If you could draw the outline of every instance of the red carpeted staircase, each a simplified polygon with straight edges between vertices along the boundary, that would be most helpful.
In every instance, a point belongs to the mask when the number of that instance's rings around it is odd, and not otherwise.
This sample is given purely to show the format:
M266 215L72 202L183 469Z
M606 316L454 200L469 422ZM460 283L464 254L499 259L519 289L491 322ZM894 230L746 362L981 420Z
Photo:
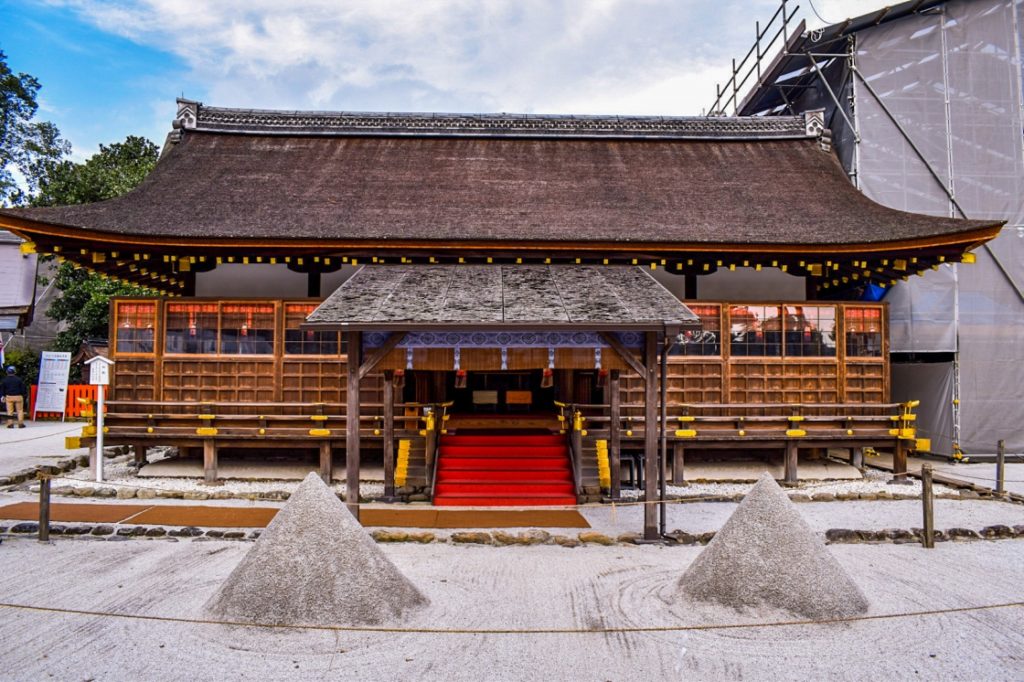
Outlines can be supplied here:
M434 497L434 504L438 506L510 506L573 505L577 502L568 448L563 435L523 435L513 432L479 434L447 435L441 437Z

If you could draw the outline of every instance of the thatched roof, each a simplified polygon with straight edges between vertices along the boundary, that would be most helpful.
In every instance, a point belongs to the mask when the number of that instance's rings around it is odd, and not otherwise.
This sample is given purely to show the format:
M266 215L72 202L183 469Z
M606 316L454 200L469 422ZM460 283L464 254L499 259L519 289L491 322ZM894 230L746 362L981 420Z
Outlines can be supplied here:
M6 217L49 226L143 238L234 239L265 243L322 240L324 246L403 242L423 244L555 242L588 244L759 245L795 244L822 247L953 237L999 223L938 218L896 211L872 202L851 185L835 155L823 149L821 130L803 116L760 118L663 118L419 115L274 112L210 108L181 101L175 141L143 185L121 198L89 205L0 211L0 223Z

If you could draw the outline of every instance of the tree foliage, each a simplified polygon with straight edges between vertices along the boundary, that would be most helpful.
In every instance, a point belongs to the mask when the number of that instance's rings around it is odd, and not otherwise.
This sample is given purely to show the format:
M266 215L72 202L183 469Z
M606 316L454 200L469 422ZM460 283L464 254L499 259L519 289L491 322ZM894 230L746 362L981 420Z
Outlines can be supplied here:
M38 180L38 192L31 200L32 206L47 206L89 203L110 199L121 195L138 186L155 165L160 149L145 137L129 136L123 142L100 146L100 151L81 164L65 160L50 166Z
M124 142L100 146L100 151L82 163L63 161L51 167L39 184L39 191L32 201L34 206L65 205L101 201L119 196L137 186L152 169L158 158L158 147L144 137L128 136ZM64 329L58 334L53 346L55 350L74 352L85 338L107 338L109 301L112 296L135 296L146 295L143 289L103 278L66 262L57 267L54 285L61 293L52 303L47 313L49 317L63 323Z
M70 152L70 144L60 136L59 130L52 123L33 120L38 109L37 96L40 86L38 80L29 74L12 72L7 63L6 55L0 50L0 205L19 205L28 203L48 171Z

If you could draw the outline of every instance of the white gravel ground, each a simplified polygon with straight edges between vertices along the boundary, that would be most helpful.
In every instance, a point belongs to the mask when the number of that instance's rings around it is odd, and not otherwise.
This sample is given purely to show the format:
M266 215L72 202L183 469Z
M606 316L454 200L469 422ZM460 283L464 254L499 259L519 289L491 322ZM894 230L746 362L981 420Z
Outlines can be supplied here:
M1011 608L832 624L719 630L561 634L446 634L300 631L108 618L0 608L0 679L195 680L289 679L414 680L490 680L795 679L1020 679L1024 669L1024 608ZM428 597L432 604L407 622L407 626L443 629L672 627L731 622L766 623L778 613L688 609L675 598L675 583L700 551L700 547L588 547L573 549L548 546L499 548L443 545L385 545L389 557ZM50 546L20 538L0 545L0 602L192 619L250 546L242 542L89 542L63 539ZM875 615L1024 601L1024 541L945 543L930 551L915 545L841 545L828 548L869 597Z

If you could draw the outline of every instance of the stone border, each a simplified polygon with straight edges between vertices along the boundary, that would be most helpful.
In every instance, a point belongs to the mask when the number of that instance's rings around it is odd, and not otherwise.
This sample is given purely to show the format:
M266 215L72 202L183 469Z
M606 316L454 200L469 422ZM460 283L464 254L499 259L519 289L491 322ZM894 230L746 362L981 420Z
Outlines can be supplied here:
M43 464L30 468L21 470L6 476L0 476L0 487L17 485L29 481L35 481L40 473L45 473L53 475L59 475L80 467L87 467L89 463L89 455L80 455L76 457L61 459L55 464Z
M552 534L538 528L513 534L505 531L455 531L446 536L429 531L413 531L378 529L369 532L377 543L412 543L416 544L449 543L455 545L508 546L556 545L561 547L643 545L642 534L633 532L613 536L590 530L579 532L576 537ZM131 539L171 539L255 541L261 535L262 529L204 529L191 526L185 527L135 526L112 524L50 524L51 536L96 540L120 541ZM824 533L826 544L920 544L923 538L923 528L895 529L875 530L829 529ZM984 527L979 531L963 528L953 528L935 531L936 542L1014 539L1024 539L1024 524L1010 526L998 524ZM679 529L666 533L665 546L684 546L707 545L715 536L714 532L692 534ZM37 522L20 522L10 526L0 526L0 537L22 537L37 534L39 526Z

